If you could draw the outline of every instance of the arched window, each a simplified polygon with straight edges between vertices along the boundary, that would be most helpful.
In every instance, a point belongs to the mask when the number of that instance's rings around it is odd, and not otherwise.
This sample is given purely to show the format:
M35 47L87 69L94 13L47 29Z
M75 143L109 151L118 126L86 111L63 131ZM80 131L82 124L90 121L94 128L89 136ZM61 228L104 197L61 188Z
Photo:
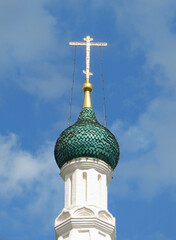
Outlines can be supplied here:
M72 205L72 197L73 199L72 195L73 191L72 193L73 189L73 188L72 184L73 186L72 180L72 176L70 176L70 177L69 181L70 179L69 184L69 190L70 196L69 194L70 200L70 204L68 205Z
M83 172L83 201L87 201L87 173L85 172Z
M97 179L98 177L98 203L101 204L102 192L102 177L99 173Z

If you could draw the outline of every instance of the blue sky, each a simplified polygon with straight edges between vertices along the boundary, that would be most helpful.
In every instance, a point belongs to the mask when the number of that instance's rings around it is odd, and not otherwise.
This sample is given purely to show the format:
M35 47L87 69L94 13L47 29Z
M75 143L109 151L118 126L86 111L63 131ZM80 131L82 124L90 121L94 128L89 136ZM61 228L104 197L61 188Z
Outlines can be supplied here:
M114 177L109 186L109 210L117 219L117 240L175 240L176 232L175 226L176 178L175 144L176 140L176 5L175 0L108 0L85 1L71 0L64 1L58 0L32 0L28 1L20 0L0 0L0 120L0 223L0 240L54 239L54 220L62 209L64 192L63 183L53 156L53 151L56 139L67 126L73 66L74 48L68 45L68 41L81 41L84 36L91 35L96 42L102 41L108 43L107 47L102 49L103 53L103 65L108 128L115 134L120 144L121 154L119 163L114 173ZM91 71L95 74L91 78L94 88L92 95L94 109L100 122L103 123L103 112L99 48L91 48ZM72 124L76 120L81 109L83 98L81 87L84 81L84 76L82 71L85 67L85 51L84 47L78 47L77 53L72 115Z

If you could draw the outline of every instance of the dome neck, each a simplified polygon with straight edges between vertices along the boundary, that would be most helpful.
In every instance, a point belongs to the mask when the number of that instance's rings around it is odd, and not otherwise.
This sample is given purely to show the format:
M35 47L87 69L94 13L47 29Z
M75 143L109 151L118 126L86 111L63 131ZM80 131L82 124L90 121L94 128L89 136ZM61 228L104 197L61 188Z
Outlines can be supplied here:
M91 91L92 93L93 87L91 83L90 84L90 79L88 78L86 78L86 82L83 84L82 89L84 93L84 99L82 108L92 108Z

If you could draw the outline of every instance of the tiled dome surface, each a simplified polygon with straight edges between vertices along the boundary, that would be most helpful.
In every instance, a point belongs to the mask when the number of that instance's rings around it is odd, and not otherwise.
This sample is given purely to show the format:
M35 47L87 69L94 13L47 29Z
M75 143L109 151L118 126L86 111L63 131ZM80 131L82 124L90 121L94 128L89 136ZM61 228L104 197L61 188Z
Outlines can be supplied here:
M92 108L83 108L76 123L62 132L56 143L55 148L55 158L57 163L60 168L67 162L75 158L86 157L90 157L103 160L114 169L118 163L120 151L118 143L114 135L106 128L100 124L97 120L94 112Z

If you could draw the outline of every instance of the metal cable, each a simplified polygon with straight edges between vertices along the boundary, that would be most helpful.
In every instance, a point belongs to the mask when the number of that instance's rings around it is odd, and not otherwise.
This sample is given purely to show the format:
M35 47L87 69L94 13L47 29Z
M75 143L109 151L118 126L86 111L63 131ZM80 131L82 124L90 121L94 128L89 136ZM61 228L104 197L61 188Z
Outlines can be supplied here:
M106 127L107 126L106 115L106 110L105 101L104 86L103 70L102 65L102 55L101 46L100 48L100 59L101 71L102 85L103 98L103 102L104 116L104 126Z
M76 57L76 47L78 46L75 46L75 50L74 59L73 68L72 83L71 91L70 100L69 114L68 123L68 128L70 125L71 117L72 103L73 94L74 80L75 71Z

